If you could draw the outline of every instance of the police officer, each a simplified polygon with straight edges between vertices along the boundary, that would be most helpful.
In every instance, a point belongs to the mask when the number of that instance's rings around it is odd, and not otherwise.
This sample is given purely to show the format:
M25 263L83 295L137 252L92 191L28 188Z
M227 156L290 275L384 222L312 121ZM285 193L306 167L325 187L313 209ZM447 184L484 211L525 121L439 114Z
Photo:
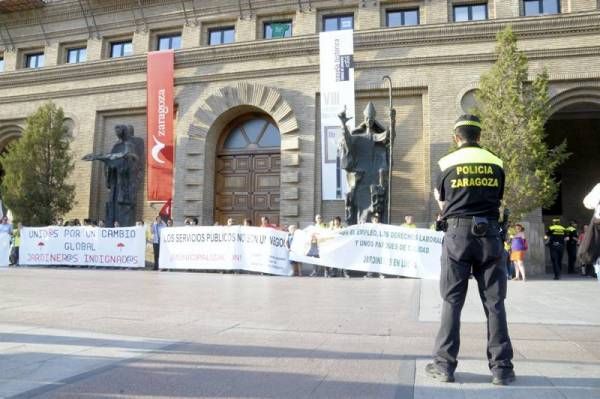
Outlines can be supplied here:
M446 232L443 242L441 265L440 289L443 300L441 324L435 343L433 362L427 365L425 371L429 376L444 382L453 382L460 342L460 316L467 292L469 278L472 273L476 280L487 319L488 337L487 350L488 364L492 374L492 383L498 385L510 384L515 378L512 361L513 350L508 331L504 300L506 296L507 278L505 267L502 261L503 246L498 219L505 178L502 160L480 146L481 121L474 115L463 115L456 122L454 128L454 140L459 148L439 161L441 172L435 194L442 211L442 222L437 224Z
M549 226L544 239L546 240L549 247L550 255L554 273L554 280L560 279L562 264L566 231L564 226L560 225L560 218L554 218L552 221L553 224Z
M566 242L566 246L568 261L568 273L571 274L575 273L575 265L577 254L578 237L577 224L576 220L571 220L569 226L565 227Z

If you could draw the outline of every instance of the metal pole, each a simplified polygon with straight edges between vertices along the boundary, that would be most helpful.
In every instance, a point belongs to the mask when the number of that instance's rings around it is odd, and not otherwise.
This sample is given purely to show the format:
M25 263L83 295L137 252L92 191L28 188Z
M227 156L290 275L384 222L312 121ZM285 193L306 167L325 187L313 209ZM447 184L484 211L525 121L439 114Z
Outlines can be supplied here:
M90 40L91 39L93 38L92 31L87 18L86 12L82 3L82 0L78 0L86 25L86 26L88 30Z
M395 134L395 113L393 108L392 89L392 83L391 78L387 75L385 75L382 80L388 83L389 106L390 126L390 145L389 149L388 176L388 183L387 214L387 223L391 224L392 220L391 215L392 189L392 180L393 158L393 149Z

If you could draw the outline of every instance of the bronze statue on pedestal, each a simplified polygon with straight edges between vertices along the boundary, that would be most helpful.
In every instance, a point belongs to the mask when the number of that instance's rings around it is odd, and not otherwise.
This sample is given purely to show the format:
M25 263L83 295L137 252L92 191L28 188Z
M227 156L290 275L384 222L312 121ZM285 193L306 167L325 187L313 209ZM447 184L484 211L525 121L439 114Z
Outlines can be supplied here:
M388 186L389 178L390 144L394 139L395 110L390 107L390 120L392 128L388 130L375 119L376 114L374 105L369 101L364 111L364 121L355 129L350 132L346 124L348 120L345 110L338 115L341 121L344 134L340 144L341 160L341 168L347 172L347 179L350 190L347 194L345 199L346 211L346 223L350 225L370 222L372 216L377 214L380 220L389 220L387 206L389 199Z
M81 158L86 161L100 160L104 165L107 187L110 191L110 195L106 203L106 209L105 222L108 227L113 227L116 221L122 227L135 226L137 194L138 186L141 181L143 158L143 153L140 153L140 146L135 142L133 127L129 125L116 125L115 130L116 135L119 140L108 154L89 154Z

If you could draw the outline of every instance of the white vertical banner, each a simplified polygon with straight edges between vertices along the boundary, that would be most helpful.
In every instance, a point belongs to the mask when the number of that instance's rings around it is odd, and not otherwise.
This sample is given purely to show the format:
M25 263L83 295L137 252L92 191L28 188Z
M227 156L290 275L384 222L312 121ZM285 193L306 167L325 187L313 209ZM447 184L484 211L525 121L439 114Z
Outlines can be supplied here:
M338 145L343 134L338 114L346 109L347 118L354 118L355 101L353 46L353 30L341 30L320 33L320 73L321 145L322 155L321 159L322 189L322 200L328 200L343 199L348 190L345 171L341 169L340 153ZM346 123L349 129L354 129L354 119Z

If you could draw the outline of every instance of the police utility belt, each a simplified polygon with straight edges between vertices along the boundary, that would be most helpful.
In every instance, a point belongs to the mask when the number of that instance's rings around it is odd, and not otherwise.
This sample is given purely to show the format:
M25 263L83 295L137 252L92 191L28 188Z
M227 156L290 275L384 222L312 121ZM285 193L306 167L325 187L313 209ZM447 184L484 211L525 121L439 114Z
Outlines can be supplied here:
M446 232L449 226L457 226L469 223L471 228L471 233L475 236L480 237L484 237L491 228L499 229L498 221L487 217L477 216L473 216L471 217L451 217L447 219L440 220L436 222L436 230Z

